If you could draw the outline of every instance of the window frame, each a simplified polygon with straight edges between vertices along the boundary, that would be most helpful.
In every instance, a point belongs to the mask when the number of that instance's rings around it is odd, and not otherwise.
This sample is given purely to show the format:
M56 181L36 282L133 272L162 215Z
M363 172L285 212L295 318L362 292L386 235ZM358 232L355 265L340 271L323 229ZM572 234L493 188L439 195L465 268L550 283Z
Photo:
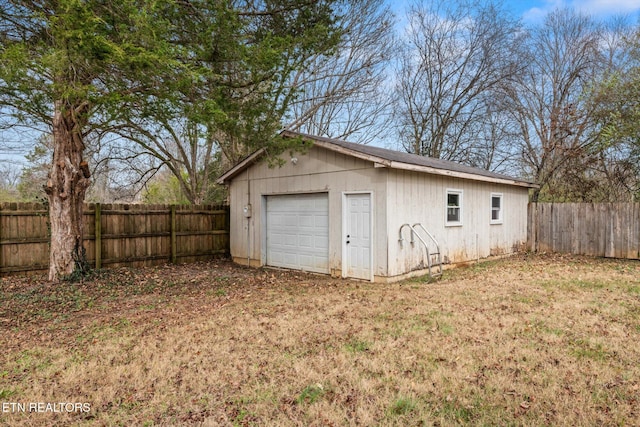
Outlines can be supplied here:
M491 193L490 198L490 224L503 224L504 220L504 206L503 202L504 200L503 193ZM500 202L500 205L498 209L498 218L494 220L493 215L494 209L493 202L494 198L498 198Z
M459 189L446 189L445 194L445 212L444 210L445 218L445 226L449 227L462 226L463 224L463 190ZM450 210L449 201L449 195L458 195L458 206L454 207L458 209L458 219L454 221L449 220L449 208Z

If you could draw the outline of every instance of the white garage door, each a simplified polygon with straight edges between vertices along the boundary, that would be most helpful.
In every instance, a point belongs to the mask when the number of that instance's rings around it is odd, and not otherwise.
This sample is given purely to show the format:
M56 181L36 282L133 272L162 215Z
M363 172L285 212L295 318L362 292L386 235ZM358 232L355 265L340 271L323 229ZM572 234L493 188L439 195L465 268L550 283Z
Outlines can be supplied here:
M267 265L316 272L329 273L328 252L329 231L328 214L328 197L327 193L272 196L267 196L267 234L266 241Z

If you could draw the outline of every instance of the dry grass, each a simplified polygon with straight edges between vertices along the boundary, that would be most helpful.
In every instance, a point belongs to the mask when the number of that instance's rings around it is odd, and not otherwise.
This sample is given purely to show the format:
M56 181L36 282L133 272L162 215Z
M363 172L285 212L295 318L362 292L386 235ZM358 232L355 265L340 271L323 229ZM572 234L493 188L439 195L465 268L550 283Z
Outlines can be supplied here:
M358 283L298 273L242 269L223 262L180 267L106 272L82 285L65 284L65 291L27 279L2 281L1 310L0 402L90 402L92 411L84 414L0 413L0 425L88 424L93 425L306 425L568 425L640 425L640 263L557 256L523 256L450 271L437 283L410 281L389 285Z

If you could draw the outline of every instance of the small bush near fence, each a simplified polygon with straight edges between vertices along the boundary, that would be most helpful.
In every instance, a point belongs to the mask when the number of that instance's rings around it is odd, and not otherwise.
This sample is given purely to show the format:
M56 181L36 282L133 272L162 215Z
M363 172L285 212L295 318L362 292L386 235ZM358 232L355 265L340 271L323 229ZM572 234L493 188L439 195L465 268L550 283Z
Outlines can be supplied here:
M167 262L191 262L229 253L229 206L143 205L103 204L84 204L84 243L87 261L96 268L120 266L138 267L155 265ZM44 270L48 269L50 235L47 210L44 205L32 203L2 203L0 207L0 274Z

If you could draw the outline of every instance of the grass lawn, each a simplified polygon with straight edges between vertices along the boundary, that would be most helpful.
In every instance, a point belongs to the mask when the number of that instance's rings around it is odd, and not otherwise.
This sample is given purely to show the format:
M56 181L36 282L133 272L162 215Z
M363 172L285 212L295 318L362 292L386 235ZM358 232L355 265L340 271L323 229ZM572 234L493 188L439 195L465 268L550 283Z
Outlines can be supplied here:
M447 271L441 281L430 283L412 280L390 285L363 283L293 272L245 269L223 261L135 270L121 269L100 271L84 283L52 285L38 277L0 278L0 425L241 425L279 426L550 425L640 425L640 262L573 257L524 255ZM29 406L39 403L38 412L29 412Z

